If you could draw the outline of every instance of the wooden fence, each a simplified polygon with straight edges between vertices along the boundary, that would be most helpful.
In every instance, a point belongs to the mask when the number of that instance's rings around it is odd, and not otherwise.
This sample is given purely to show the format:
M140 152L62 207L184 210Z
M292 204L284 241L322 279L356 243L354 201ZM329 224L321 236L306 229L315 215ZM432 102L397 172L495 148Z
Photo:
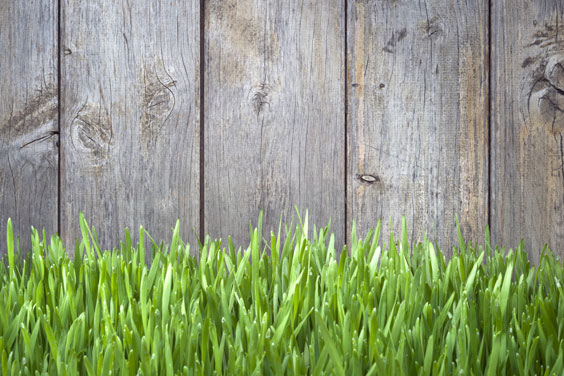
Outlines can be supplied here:
M545 241L559 254L564 252L564 5L560 0L425 0L89 0L0 0L0 240L3 250L7 218L11 216L25 246L31 225L61 234L71 253L79 233L78 214L81 209L99 232L103 246L115 246L125 227L145 226L157 239L167 239L176 218L181 218L183 238L195 242L194 232L225 238L228 233L241 245L248 239L248 226L264 208L266 229L278 227L280 215L291 216L295 206L309 210L311 223L326 224L330 217L338 245L345 242L354 219L361 235L383 217L385 233L391 216L397 224L405 213L413 239L436 238L447 254L456 240L455 218L458 214L466 238L482 241L485 225L490 224L494 241L513 247L523 236L533 260L537 261Z

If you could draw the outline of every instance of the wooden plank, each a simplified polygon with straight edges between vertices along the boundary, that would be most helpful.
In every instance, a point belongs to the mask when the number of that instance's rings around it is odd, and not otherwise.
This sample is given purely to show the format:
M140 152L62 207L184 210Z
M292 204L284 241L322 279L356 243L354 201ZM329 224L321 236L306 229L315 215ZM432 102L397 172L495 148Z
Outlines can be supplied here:
M136 1L118 0L63 0L62 63L62 167L62 226L66 243L71 245L79 234L79 211L84 211L87 220L97 228L103 247L117 246L126 225L136 233L141 224L158 240L170 241L176 218L182 219L182 237L194 243L193 228L198 232L199 209L199 0Z
M326 225L331 217L337 245L344 242L344 0L321 1L301 0L210 0L206 5L205 140L205 228L212 236L224 238L231 234L236 245L248 245L250 220L255 226L260 209L264 209L264 235L268 236L268 229L277 230L281 214L287 220L292 218L296 204L303 214L309 209L310 224Z
M6 224L8 217L12 218L15 235L21 237L22 250L26 251L30 246L30 225L40 230L44 227L48 233L54 234L57 228L58 114L57 81L57 3L50 0L32 0L23 2L18 0L6 0L0 7L0 205L0 253L6 250Z
M523 236L530 256L534 262L538 263L543 246L547 241L555 252L564 255L564 148L563 143L564 123L564 4L559 0L513 1L502 0L492 2L492 158L492 230L497 242L508 247L515 247Z
M429 0L424 2L355 0L348 3L348 86L349 94L348 127L348 227L354 219L361 234L377 224L378 217L383 219L383 233L387 242L390 217L399 231L402 215L406 215L411 240L422 240L424 233L432 240L437 239L445 254L450 255L452 245L457 244L455 217L459 216L465 238L477 240L482 239L487 219L487 118L486 113L487 73L486 66L488 9L486 0L455 2L444 0Z

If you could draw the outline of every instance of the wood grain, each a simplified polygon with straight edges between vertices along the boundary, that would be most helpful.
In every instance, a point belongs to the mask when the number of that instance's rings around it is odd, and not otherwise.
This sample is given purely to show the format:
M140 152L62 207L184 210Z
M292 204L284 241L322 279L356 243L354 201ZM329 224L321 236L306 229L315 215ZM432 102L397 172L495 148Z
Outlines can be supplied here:
M205 68L205 230L215 237L227 238L231 234L235 244L246 246L249 239L249 222L256 223L260 209L264 209L264 235L271 229L277 230L281 214L287 220L294 216L296 205L304 216L308 208L310 224L325 225L331 217L337 245L344 242L344 0L321 1L301 0L294 1L276 0L211 0L206 3Z
M492 195L492 227L496 242L514 248L523 236L526 248L534 262L538 263L543 246L547 242L556 254L564 255L564 67L564 5L559 0L513 1L493 1L492 16L492 167L491 183Z
M62 224L66 244L74 244L74 239L79 236L79 211L83 210L89 223L96 227L103 247L117 246L126 225L135 233L142 224L156 240L170 240L176 219L181 218L181 236L195 245L194 231L198 231L199 209L199 0L169 0L163 1L95 0L91 1L63 0L62 51L62 164L61 168L62 192Z
M356 0L348 2L348 88L349 92L348 117L348 229L354 219L360 233L365 234L368 228L375 226L380 217L383 221L383 234L389 233L389 222L392 217L398 231L402 215L406 215L411 241L422 240L424 233L432 240L437 239L446 256L451 254L452 245L457 244L455 217L459 216L465 238L476 240L482 239L487 219L488 176L487 147L487 24L488 8L486 0L455 2L446 0L410 1L381 1Z
M6 250L6 225L8 217L12 218L15 236L21 236L21 245L24 252L30 248L30 225L40 230L44 228L52 235L57 229L58 118L57 111L57 3L50 0L32 0L28 1L8 0L1 2L0 11L0 243L0 254Z

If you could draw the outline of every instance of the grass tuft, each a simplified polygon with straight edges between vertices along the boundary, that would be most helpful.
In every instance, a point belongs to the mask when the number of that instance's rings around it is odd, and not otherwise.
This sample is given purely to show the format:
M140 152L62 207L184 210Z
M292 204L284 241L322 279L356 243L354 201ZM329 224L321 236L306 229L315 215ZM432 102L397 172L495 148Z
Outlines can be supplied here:
M475 374L564 374L564 268L547 247L543 252L538 268L531 265L521 243L516 250L492 249L486 230L486 245L465 243L459 231L458 249L448 263L430 241L409 245L405 220L397 243L391 233L388 244L380 244L380 222L363 240L353 232L349 246L338 260L329 227L308 229L307 216L293 228L289 225L261 240L261 219L256 230L252 228L250 246L238 253L229 238L227 246L218 240L202 239L198 262L179 235L179 223L175 225L170 245L158 245L141 227L137 244L133 244L128 229L119 249L101 251L96 233L80 215L82 239L76 243L76 260L69 259L57 235L49 240L32 228L32 251L22 258L14 244L11 222L7 223L7 262L0 262L0 364L3 375L68 374L100 375L245 374L428 375ZM151 255L150 265L145 263L145 254Z

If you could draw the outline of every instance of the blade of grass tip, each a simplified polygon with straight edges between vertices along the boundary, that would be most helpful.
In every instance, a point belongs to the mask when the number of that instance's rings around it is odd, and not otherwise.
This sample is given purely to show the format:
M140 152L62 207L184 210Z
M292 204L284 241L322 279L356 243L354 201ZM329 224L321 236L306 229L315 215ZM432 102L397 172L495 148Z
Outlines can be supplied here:
M308 210L306 210L305 219L304 217L303 233L303 237L307 239L308 237Z
M273 274L272 279L273 283L276 279L275 273L278 268L279 256L279 241L276 237L274 233L274 232L271 231L271 252L272 264L272 268Z
M259 266L260 268L259 259L259 250L260 234L256 228L251 240L252 258L252 263L251 267L252 273L251 277L252 279L252 286L253 288L252 293L254 302L256 317L260 318L262 314L260 305L259 282Z
M401 331L405 324L404 320L406 313L406 301L404 300L399 306L394 318L394 322L390 334L391 334L391 338L394 344L399 343L399 336Z
M40 327L41 320L37 320L34 327L30 337L30 347L31 351L34 351L36 349L36 345L37 337L38 337L41 326Z
M14 280L15 276L15 267L14 252L13 231L11 218L9 218L7 224L7 246L8 258L10 273L10 279Z
M458 239L460 251L462 253L466 253L466 245L463 238L462 234L458 217L458 215L456 215L456 223Z
M304 315L303 319L301 321L296 327L294 330L293 335L295 338L300 332L302 327L305 323L308 318L309 318L310 314L314 311L315 307L311 307L311 308L308 313Z
M320 228L318 233L317 228L317 227L314 223L313 228L312 238L313 242L317 242L319 238L321 235L321 228Z
M378 245L375 250L372 256L372 258L369 265L370 275L370 279L373 280L378 268L378 264L380 259L381 251L381 249Z
M363 242L364 251L365 257L366 255L369 259L372 256L371 249L372 240L374 236L374 229L370 228L367 233Z
M279 313L280 314L276 317L282 317L274 332L273 341L273 342L277 348L279 345L285 330L288 321L292 312L292 307L289 303L284 308L283 307L284 311Z
M459 263L458 268L460 279L462 283L465 283L466 279L466 274L465 257L464 257L461 255L458 259Z
M299 225L302 233L302 238L304 233L303 228L303 224L298 208L296 204L295 209L297 214L298 220Z
M143 226L140 226L139 233L138 251L140 255L140 261L142 268L146 266L145 261L146 263L145 254L145 249L144 236L145 232Z
M351 256L355 256L353 254L357 247L357 241L356 224L354 220L353 220L352 224L351 235L351 241L350 246L351 252Z
M487 376L495 376L498 372L497 367L498 369L498 364L500 356L501 338L501 333L496 333L493 338L493 344L491 352L488 360L487 369Z
M91 226L91 230L90 227L87 227L89 234L92 240L92 244L96 252L97 257L100 258L102 257L102 250L100 249L100 245L98 237L96 230L94 226Z
M153 286L155 281L156 275L160 267L160 262L161 252L157 253L151 265L148 276L146 282L147 293L148 292L150 292Z
M403 261L405 268L406 271L411 269L410 268L412 263L411 258L411 250L409 245L408 236L406 217L404 215L402 218L402 248L401 252L403 256Z
M395 241L393 231L393 219L394 218L390 217L390 231L388 249L387 255L392 261L392 265L395 269L397 263L398 257L397 247Z
M256 228L251 235L251 248L252 274L253 282L258 279L259 257L260 259L259 252L260 234Z
M76 275L78 277L79 273L81 267L83 263L83 256L80 252L80 244L78 240L79 239L76 239L75 244L74 263L74 267Z
M283 214L281 214L279 223L278 230L276 237L276 245L277 261L280 259L281 255L281 246L282 228Z
M484 256L484 251L482 251L482 252L474 264L474 265L466 281L465 288L467 292L471 290L477 273L478 268L481 264Z
M430 242L428 242L428 250L431 267L432 276L432 280L435 281L439 278L439 271L437 258L433 244Z
M486 258L489 262L490 259L491 253L491 247L490 232L489 225L486 225L485 234L485 246Z
M505 317L506 312L509 298L513 267L513 263L510 263L507 268L501 289L500 303L501 307L502 317Z
M326 263L329 264L330 260L336 260L337 258L336 252L334 244L335 242L333 233L332 232L329 239L329 243L327 249Z
M278 230L277 235L277 239L280 239L281 235L283 220L283 215L281 212L280 216Z
M84 355L83 357L83 361L84 367L86 370L88 376L95 376L96 374L92 365L87 355Z
M41 318L42 326L44 330L47 340L51 349L52 356L56 361L58 354L58 348L56 340L52 329L49 323L45 318L45 315L42 315Z
M179 232L180 222L178 218L175 225L175 226L173 230L173 234L170 247L170 254L171 260L176 261L177 261L177 250L180 242L179 239Z
M304 268L292 283L289 288L287 297L289 299L294 295L296 287L300 282L305 270Z
M515 253L513 259L513 263L514 269L517 264L518 258L522 253L525 245L523 240L522 239L515 251Z
M258 223L257 227L258 231L258 243L259 247L261 246L262 242L262 230L263 214L263 210L261 209L259 213Z
M126 260L130 260L131 258L132 250L131 252L132 244L129 228L126 227L125 230L125 252Z
M15 241L15 250L14 255L15 253L15 257L14 261L18 263L18 270L21 269L22 261L23 261L22 252L20 245L20 237L18 236L16 236Z
M324 230L324 236L326 236L326 234L330 233L331 229L332 222L332 218L330 217L327 225Z
M402 253L406 256L406 260L410 261L409 260L409 248L408 237L407 226L406 217L402 215L402 244L401 242L402 248Z
M90 239L88 235L87 223L83 213L82 210L79 215L81 232L82 237L82 241L86 250L86 252L87 256L90 261L94 259L92 256L91 250Z
M172 265L170 262L167 269L163 289L162 296L162 327L164 328L169 319L169 307L171 290L172 276Z
M378 219L376 228L373 239L372 243L372 247L375 248L379 245L381 233L381 219Z
M153 255L153 251L158 250L159 250L162 248L162 244L160 245L156 243L156 242L150 234L146 231L144 231L144 233L151 241L152 245L151 254L151 259Z
M115 355L114 348L116 347L111 344L107 344L105 348L102 365L101 371L101 375L109 375L110 371L113 367L114 359L114 353Z
M552 373L557 375L560 374L560 375L564 374L564 352L560 351L557 359L551 371Z
M433 357L434 339L432 334L428 339L428 340L425 353L424 364L424 375L431 375L431 369L433 361Z
M331 355L331 360L334 366L337 375L345 375L345 370L343 366L344 360L338 350L336 345L327 328L324 320L319 312L316 312L317 320L324 344L329 348L329 352Z
M200 261L199 265L200 273L205 276L205 268L208 261L208 255L210 244L209 238L206 236L205 240L204 238L204 243L200 250Z

